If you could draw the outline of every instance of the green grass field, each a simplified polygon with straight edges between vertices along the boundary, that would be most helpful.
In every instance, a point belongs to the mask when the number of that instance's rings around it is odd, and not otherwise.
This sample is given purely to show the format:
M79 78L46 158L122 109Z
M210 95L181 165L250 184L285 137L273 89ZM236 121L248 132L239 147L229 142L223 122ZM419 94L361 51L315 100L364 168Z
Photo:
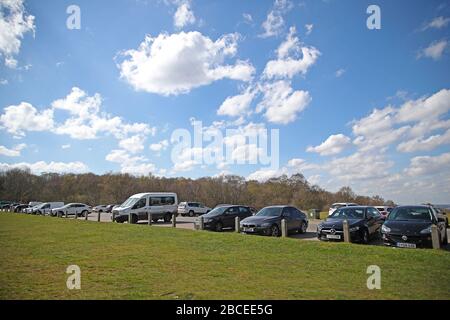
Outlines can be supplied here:
M290 239L249 236L230 232L220 233L135 225L89 222L37 216L0 213L0 299L350 299L450 299L450 253L442 250L403 250L372 246L338 243L326 243ZM81 290L67 290L66 285L66 267L75 263L81 267ZM374 264L381 268L381 290L368 290L366 286L366 268Z

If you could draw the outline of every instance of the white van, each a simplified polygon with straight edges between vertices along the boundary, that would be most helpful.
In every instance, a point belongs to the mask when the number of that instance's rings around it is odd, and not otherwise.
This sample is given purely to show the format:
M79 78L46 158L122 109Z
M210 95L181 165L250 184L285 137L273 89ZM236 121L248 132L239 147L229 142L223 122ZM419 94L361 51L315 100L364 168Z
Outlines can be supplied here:
M39 205L35 206L32 208L30 213L33 214L50 214L52 209L64 206L64 202L47 202Z
M153 222L157 222L160 218L166 222L170 222L172 218L172 213L177 213L178 205L177 193L163 193L159 192L157 193L144 193L136 194L127 199L125 202L113 209L113 215L116 222L122 223L128 221L130 213L131 217L132 223L137 223L138 220L148 219L148 214L151 213Z

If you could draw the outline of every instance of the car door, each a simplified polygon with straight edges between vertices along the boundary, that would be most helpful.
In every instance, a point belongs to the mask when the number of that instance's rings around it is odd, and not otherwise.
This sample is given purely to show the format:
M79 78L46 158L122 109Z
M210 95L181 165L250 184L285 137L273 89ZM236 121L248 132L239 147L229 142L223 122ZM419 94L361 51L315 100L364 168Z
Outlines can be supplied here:
M149 211L152 215L152 219L159 219L163 218L164 215L163 208L161 201L161 197L153 197L153 196L149 198L150 204Z
M297 209L293 207L289 207L289 209L291 221L290 226L291 224L291 229L289 230L299 230L303 221L302 217L300 213Z
M240 219L240 221L241 221L246 218L251 216L252 214L249 208L247 207L239 207L239 211L238 215Z
M282 220L283 218L286 222L288 231L293 230L295 227L295 221L293 221L290 207L284 207L282 213ZM280 221L280 225L281 227L281 223Z
M229 207L231 208L227 209L223 215L222 220L223 227L227 228L234 227L235 219L238 215L239 211L239 207Z
M146 197L144 197L140 199L139 200L134 206L134 209L137 215L139 221L147 218L147 202L148 198Z

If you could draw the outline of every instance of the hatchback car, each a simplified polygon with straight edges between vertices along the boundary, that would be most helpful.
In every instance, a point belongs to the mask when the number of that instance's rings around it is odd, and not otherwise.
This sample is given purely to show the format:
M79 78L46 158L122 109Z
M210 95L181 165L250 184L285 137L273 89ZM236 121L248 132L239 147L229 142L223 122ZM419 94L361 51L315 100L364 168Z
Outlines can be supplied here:
M432 206L423 205L421 206L400 206L395 208L389 215L381 230L384 244L388 246L408 248L428 247L432 247L431 229L432 225L436 225L438 232L440 242L444 245L448 244L446 217L441 213L436 212Z
M342 207L337 210L323 222L318 225L317 234L319 240L329 240L342 241L344 240L343 231L343 224L344 220L347 220L349 225L350 238L352 242L359 242L367 244L372 236L379 236L379 232L384 220L384 218L377 209L373 207L363 206L352 206L350 207Z
M224 229L229 228L235 228L235 220L237 216L242 220L252 215L250 208L248 206L236 205L228 205L226 206L217 207L206 214L202 215L203 221L203 228L206 230L211 230L220 232ZM198 228L200 221L198 218L195 223L195 227Z
M180 213L182 217L187 215L191 217L192 217L196 215L202 215L212 210L208 207L198 202L180 202L177 210L179 215Z
M288 232L295 232L302 233L306 232L308 225L308 219L305 213L292 206L270 206L262 209L255 215L241 221L241 229L243 233L273 236L277 237L281 235L281 220L286 219Z

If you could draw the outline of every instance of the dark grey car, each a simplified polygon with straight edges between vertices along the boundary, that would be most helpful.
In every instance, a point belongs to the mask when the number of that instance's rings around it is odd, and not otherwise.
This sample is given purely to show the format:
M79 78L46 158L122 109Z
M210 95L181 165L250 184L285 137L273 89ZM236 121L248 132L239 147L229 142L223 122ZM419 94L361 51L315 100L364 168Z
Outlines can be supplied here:
M292 206L270 206L262 209L255 215L242 220L240 225L242 233L253 234L268 235L277 237L281 235L281 221L285 218L287 225L288 233L299 232L297 233L302 233L306 232L308 225L308 219L305 213Z

